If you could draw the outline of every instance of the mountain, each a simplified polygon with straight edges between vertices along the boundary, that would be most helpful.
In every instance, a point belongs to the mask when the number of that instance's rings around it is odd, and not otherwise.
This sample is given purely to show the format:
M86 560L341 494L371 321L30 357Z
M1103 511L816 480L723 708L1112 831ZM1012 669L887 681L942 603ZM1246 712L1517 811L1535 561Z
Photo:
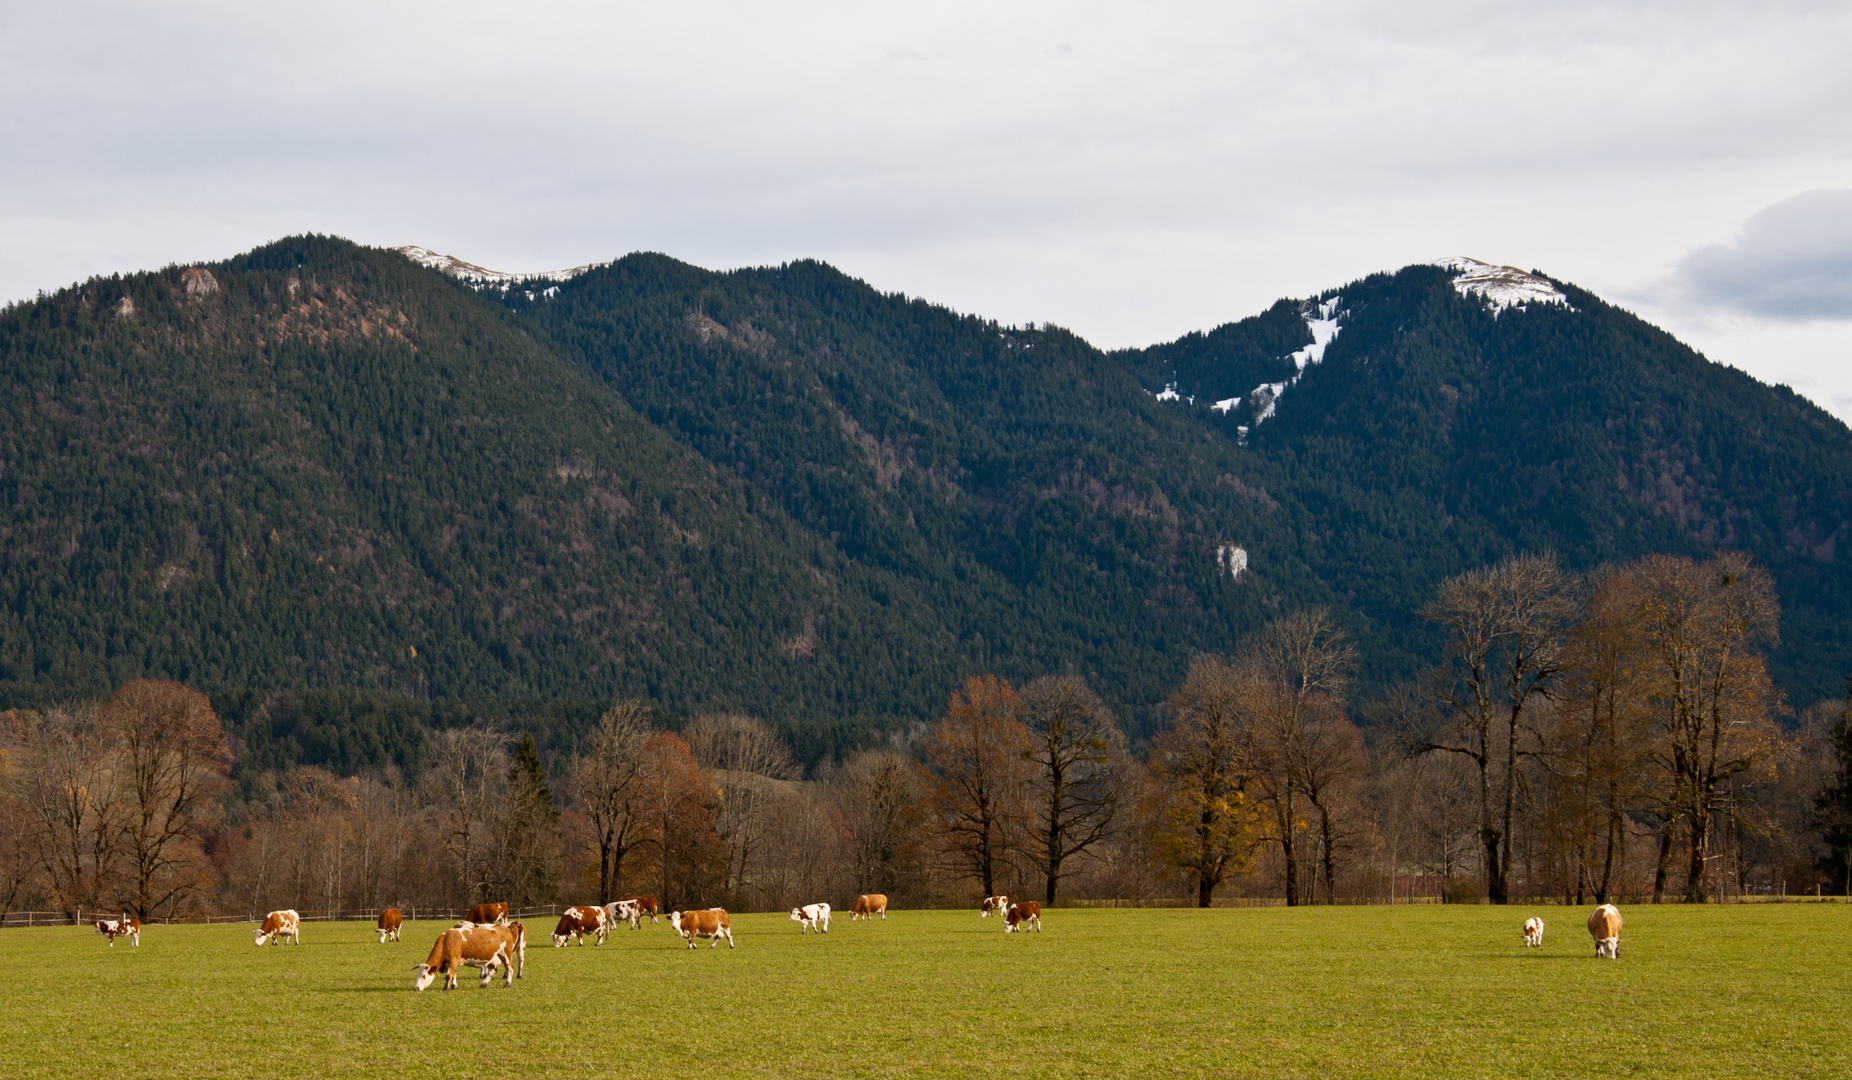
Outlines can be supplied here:
M368 761L384 752L358 735L390 700L496 700L496 715L576 728L602 699L640 694L671 714L732 707L764 714L822 746L936 712L964 674L1084 671L1139 736L1161 724L1158 705L1196 652L1222 651L1277 612L1329 605L1360 640L1364 695L1431 660L1438 641L1414 613L1446 576L1517 550L1551 548L1577 568L1655 551L1749 550L1775 573L1787 615L1774 673L1798 705L1838 693L1850 650L1842 620L1852 576L1836 545L1852 514L1852 433L1802 398L1707 361L1666 334L1566 282L1464 259L1374 276L1164 345L1105 353L1059 327L1012 327L872 288L816 261L719 274L649 253L546 275L501 274L420 249L391 252L306 236L221 263L92 281L0 312L0 357L10 384L0 407L0 696L28 704L156 673L212 689L248 742L300 724L302 755ZM285 707L259 689L324 695Z

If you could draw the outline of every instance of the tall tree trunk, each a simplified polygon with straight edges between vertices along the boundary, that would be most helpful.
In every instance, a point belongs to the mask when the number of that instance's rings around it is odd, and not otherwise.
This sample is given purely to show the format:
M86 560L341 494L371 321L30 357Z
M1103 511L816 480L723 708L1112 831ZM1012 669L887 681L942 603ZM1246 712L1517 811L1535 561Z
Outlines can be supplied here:
M1294 835L1295 815L1290 782L1283 804L1284 810L1282 825L1282 842L1285 871L1286 904L1290 907L1299 905L1299 872Z
M1660 848L1658 853L1655 874L1653 904L1661 903L1665 890L1676 829L1680 819L1675 815L1666 821L1660 839Z

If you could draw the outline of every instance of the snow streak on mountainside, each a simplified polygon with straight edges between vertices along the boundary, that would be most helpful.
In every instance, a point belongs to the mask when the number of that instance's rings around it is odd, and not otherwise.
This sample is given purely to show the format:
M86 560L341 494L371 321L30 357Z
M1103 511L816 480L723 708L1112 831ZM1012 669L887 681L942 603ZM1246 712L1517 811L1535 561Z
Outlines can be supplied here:
M527 273L510 273L494 271L452 256L441 254L417 245L404 245L394 249L419 264L442 272L476 286L495 285L505 289L518 282L529 280L565 281L591 270L609 265L609 262L593 263L567 269Z
M1454 287L1461 296L1479 295L1490 303L1494 315L1509 307L1522 307L1531 303L1553 303L1569 307L1566 296L1547 280L1510 266L1493 265L1469 258L1456 256L1438 260L1431 264L1455 272Z
M1321 362L1328 344L1339 334L1342 296L1334 296L1328 300L1308 302L1304 309L1304 317L1315 341L1291 354L1296 370L1302 373L1308 365ZM1250 402L1255 415L1253 423L1257 424L1272 416L1283 393L1299 376L1295 375L1291 381L1261 384L1245 395L1216 401L1213 406L1217 411L1226 412L1245 400ZM1244 437L1247 429L1243 426L1241 433Z

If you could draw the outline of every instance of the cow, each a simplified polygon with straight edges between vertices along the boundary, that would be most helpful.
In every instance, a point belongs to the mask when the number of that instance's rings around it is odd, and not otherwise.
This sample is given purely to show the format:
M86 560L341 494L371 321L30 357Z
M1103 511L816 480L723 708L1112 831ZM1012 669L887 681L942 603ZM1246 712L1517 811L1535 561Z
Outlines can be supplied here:
M1622 916L1613 904L1602 904L1595 909L1588 920L1588 929L1594 941L1598 958L1617 959L1622 928Z
M648 915L653 925L656 924L660 909L656 896L637 896L628 898L624 902L635 904L640 915ZM640 924L632 928L639 928Z
M553 946L562 948L575 936L582 947L587 936L595 936L597 945L605 944L610 926L610 916L606 908L601 906L579 906L569 908L563 913L552 936Z
M633 930L640 928L642 910L639 904L634 900L625 899L605 904L604 908L610 921L613 925L625 922L629 922Z
M1544 930L1544 921L1539 917L1530 917L1523 925L1523 944L1527 947L1541 947Z
M475 905L471 908L466 921L476 925L507 924L509 920L509 905L505 903L487 903Z
M813 928L820 933L828 933L831 914L831 907L826 903L819 903L793 908L790 916L792 920L800 923L800 935Z
M414 988L419 991L426 989L439 973L445 976L445 991L457 988L459 971L465 966L481 968L482 976L478 987L487 987L498 969L502 971L506 987L524 968L525 929L518 923L505 925L472 926L466 929L450 928L441 933L424 963L414 966L415 975Z
M985 897L982 903L980 911L980 917L986 918L994 914L1002 917L1008 909L1008 897L1002 895Z
M865 894L858 896L851 913L851 921L861 918L872 919L877 912L885 922L888 898L883 894Z
M269 912L256 934L254 944L258 946L268 944L280 944L283 938L290 938L292 943L299 945L300 917L294 909Z
M377 926L378 942L384 944L389 939L395 942L400 941L403 916L399 909L393 908L386 908L378 915Z
M669 916L672 927L686 939L689 949L696 949L696 937L713 938L712 946L717 948L720 938L725 937L731 949L735 947L728 913L723 909L716 908L696 911L673 911Z
M139 947L139 921L129 916L125 913L118 919L97 921L94 925L97 932L106 935L109 946L113 948L114 939L118 936L128 936L135 946Z
M1033 923L1033 929L1039 933L1041 929L1039 902L1026 901L1009 905L1005 918L1005 933L1026 931Z

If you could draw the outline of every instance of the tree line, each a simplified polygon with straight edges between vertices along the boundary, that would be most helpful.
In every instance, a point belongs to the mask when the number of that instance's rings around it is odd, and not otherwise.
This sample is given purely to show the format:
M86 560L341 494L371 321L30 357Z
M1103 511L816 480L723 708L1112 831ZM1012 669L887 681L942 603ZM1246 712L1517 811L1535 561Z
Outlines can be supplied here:
M415 777L391 763L346 777L316 765L264 770L233 782L233 745L207 697L174 682L130 681L104 701L0 714L0 910L128 911L143 918L295 908L325 910L506 900L520 907L654 894L670 904L766 910L883 891L904 907L966 904L984 895L1211 903L1230 896L1304 903L1403 899L1709 900L1748 893L1847 888L1852 851L1852 713L1825 703L1786 723L1762 656L1778 634L1779 611L1766 572L1729 552L1705 561L1659 555L1577 576L1546 556L1522 555L1448 579L1421 613L1446 634L1446 657L1359 712L1347 698L1357 652L1327 611L1277 617L1226 655L1199 655L1163 704L1164 729L1138 754L1096 689L1077 674L1049 674L1016 686L994 674L968 677L933 723L890 728L886 742L802 766L779 728L738 712L700 715L673 730L635 699L607 708L575 744L544 757L531 736L473 723L431 731Z

